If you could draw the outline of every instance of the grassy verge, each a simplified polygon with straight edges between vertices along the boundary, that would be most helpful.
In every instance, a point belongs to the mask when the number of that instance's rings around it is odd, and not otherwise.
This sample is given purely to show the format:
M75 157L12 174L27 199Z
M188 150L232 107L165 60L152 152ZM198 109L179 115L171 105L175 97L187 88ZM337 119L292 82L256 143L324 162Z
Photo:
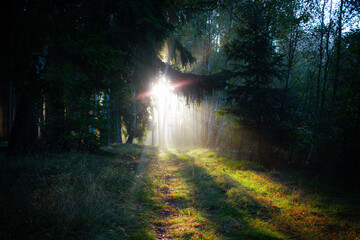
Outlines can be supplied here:
M170 219L177 227L170 228L175 239L195 239L200 237L204 239L360 239L360 209L358 192L350 195L345 195L341 192L331 191L319 187L321 184L315 180L280 172L267 171L260 166L249 162L235 161L211 151L204 149L195 149L195 150L179 153L169 153L168 157L178 167L175 176L179 179L180 186L175 187L174 194L183 199L178 210L178 215ZM190 236L180 235L183 228L188 233L195 232ZM193 222L190 226L196 226L196 231L189 226L189 222ZM186 198L182 196L185 192L180 189L186 189ZM190 216L191 220L185 217Z
M123 146L108 149L101 154L96 155L75 153L55 154L44 154L22 158L2 158L2 167L0 185L0 206L1 210L0 221L0 239L7 239L145 239L141 236L154 235L149 222L151 220L149 214L152 210L146 207L151 204L151 195L148 189L152 186L147 179L153 164L157 157L157 150L149 147L135 146Z

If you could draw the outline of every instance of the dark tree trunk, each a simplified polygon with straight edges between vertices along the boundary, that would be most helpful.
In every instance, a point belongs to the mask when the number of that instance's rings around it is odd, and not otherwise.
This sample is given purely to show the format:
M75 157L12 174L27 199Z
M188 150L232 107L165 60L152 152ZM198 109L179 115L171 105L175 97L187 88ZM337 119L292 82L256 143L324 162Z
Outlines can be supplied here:
M11 155L24 155L32 153L37 150L38 146L38 120L40 116L41 110L41 102L40 91L36 90L28 90L23 93L20 98L17 105L15 118L14 121L14 125L12 129L10 138L9 142L8 153Z
M319 54L319 58L318 73L317 80L316 99L316 109L318 110L319 105L320 101L320 87L321 77L323 57L323 45L324 29L324 25L325 9L326 1L324 0L323 3L321 15L321 24L320 35Z
M341 0L340 3L338 26L338 32L337 49L336 64L334 81L333 92L333 101L335 101L337 92L339 78L340 70L341 51L341 47L342 29L342 20L343 2L345 1Z
M122 144L122 134L121 130L122 126L121 121L121 117L117 112L115 116L116 118L115 128L116 132L115 139L115 143L120 144Z
M151 137L152 135L151 140L151 145L154 146L155 144L155 128L154 119L152 119L151 124L151 130L152 132ZM154 111L152 107L152 109L152 114ZM153 114L152 116L154 116Z
M47 98L46 105L46 117L44 126L44 130L42 133L42 137L44 146L43 147L47 150L54 152L61 152L65 150L69 150L70 146L69 141L65 138L66 134L65 123L65 105L63 99L64 98L62 90L58 89L56 94L53 92L51 95L47 95L46 100ZM78 145L78 149L82 148L81 140Z
M132 99L132 101L133 119L130 127L129 134L128 138L126 143L133 143L135 131L137 122L136 120L137 116L136 105L136 93L134 89L132 92L133 101Z
M329 25L327 30L326 43L325 48L326 60L324 68L323 86L322 91L321 104L321 108L322 110L325 102L325 96L327 81L328 68L330 61L330 56L329 45L330 35L332 24L332 0L330 2L330 11L329 15L330 20Z
M115 91L111 91L110 96L110 102L111 116L113 120L113 125L112 127L114 131L114 134L112 134L111 141L112 143L121 144L122 144L122 135L121 128L122 130L121 113L121 109L120 105L121 101L120 94Z

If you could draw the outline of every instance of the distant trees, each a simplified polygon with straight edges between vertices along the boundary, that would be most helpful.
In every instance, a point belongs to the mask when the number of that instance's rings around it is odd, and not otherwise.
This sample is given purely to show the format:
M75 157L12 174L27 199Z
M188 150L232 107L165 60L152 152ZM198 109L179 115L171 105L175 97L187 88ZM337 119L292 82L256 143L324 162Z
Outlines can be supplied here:
M102 143L120 143L126 138L129 143L144 136L147 126L150 102L140 96L149 86L150 79L155 79L159 72L165 73L175 84L184 80L190 82L177 91L184 95L188 103L197 102L199 112L192 118L195 134L192 139L195 143L217 148L261 161L267 165L288 164L320 170L351 169L358 169L360 130L358 126L360 109L359 80L359 30L354 22L360 10L358 1L343 0L305 1L296 0L220 1L98 1L24 1L7 1L1 11L5 35L3 39L1 61L1 76L11 88L10 94L16 101L16 112L9 145L10 153L29 153L39 149L62 151L75 148L80 151L97 150ZM165 44L167 48L167 59L158 59Z
M249 127L268 139L269 151L265 156L261 154L261 147L266 143L261 143L257 149L259 160L264 162L264 158L271 159L271 153L277 153L275 159L279 160L282 154L288 164L305 166L318 171L326 171L338 169L359 169L359 164L351 159L360 154L354 147L360 144L353 136L360 134L354 119L358 119L359 105L355 104L359 99L359 93L352 84L357 78L357 68L352 63L359 62L357 52L348 41L358 41L357 34L358 30L342 34L344 22L351 22L358 5L347 1L339 1L337 6L334 1L282 1L244 1L240 3L229 4L231 11L238 20L235 25L237 30L224 49L237 76L229 82L228 91L229 106L228 111L238 116L240 125ZM274 146L282 146L286 152ZM273 159L269 164L277 164ZM350 51L352 60L348 59Z
M116 134L120 134L120 122L133 110L121 106L131 99L132 91L128 84L133 83L135 92L143 90L145 77L133 73L134 65L144 64L137 71L151 78L151 72L157 72L155 67L157 50L173 28L166 16L169 6L166 1L80 1L39 1L35 2L21 1L8 1L3 9L3 16L6 23L4 53L1 57L6 81L12 80L18 99L14 126L9 144L9 153L28 153L38 149L46 149L54 151L62 151L74 147L79 150L97 150L101 142L114 141L114 132L111 126L116 124Z
M354 21L359 10L357 1L299 1L295 0L283 1L220 1L217 8L199 16L192 26L198 24L202 28L187 29L186 41L196 50L202 41L205 47L197 52L203 61L192 69L197 73L206 73L212 63L216 62L215 68L210 67L210 71L223 68L231 70L233 75L228 79L226 88L222 88L225 95L212 104L207 96L208 103L200 106L215 110L206 119L208 146L218 148L251 159L257 159L270 166L279 165L287 165L310 168L314 171L334 172L342 169L342 173L354 171L360 167L355 158L359 158L359 130L356 123L359 119L359 90L357 86L359 54L355 45L359 43L358 30ZM222 130L220 135L211 129ZM219 43L213 40L220 35ZM221 29L216 28L223 22ZM208 52L207 46L212 46ZM219 80L225 77L219 75Z
M191 54L172 34L180 26L190 19L200 9L213 8L217 4L198 1L191 3L187 1L100 1L96 0L90 1L77 0L56 2L42 1L33 2L25 1L8 1L3 4L2 13L6 36L2 45L4 53L1 57L4 78L16 88L17 102L17 111L11 137L9 141L9 153L25 154L41 149L56 151L62 151L74 148L80 151L96 151L102 143L122 142L121 134L128 138L127 142L132 143L135 138L141 138L147 127L149 101L137 97L149 87L149 80L165 69L163 63L159 64L158 54L165 41L171 40L176 53L169 57L179 60L183 66L195 60ZM180 72L174 67L173 73Z

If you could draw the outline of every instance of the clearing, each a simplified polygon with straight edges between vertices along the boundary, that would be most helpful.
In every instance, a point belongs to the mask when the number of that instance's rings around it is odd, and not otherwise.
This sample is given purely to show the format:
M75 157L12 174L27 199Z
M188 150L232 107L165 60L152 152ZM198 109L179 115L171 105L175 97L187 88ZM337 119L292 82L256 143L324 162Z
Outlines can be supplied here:
M0 222L0 239L173 239L325 239L360 239L360 218L359 193L337 190L314 178L310 179L303 174L292 172L269 171L252 162L234 160L229 157L207 149L177 149L159 150L155 147L132 145L107 148L100 154L67 153L63 154L44 154L22 158L2 158L0 205L1 209Z

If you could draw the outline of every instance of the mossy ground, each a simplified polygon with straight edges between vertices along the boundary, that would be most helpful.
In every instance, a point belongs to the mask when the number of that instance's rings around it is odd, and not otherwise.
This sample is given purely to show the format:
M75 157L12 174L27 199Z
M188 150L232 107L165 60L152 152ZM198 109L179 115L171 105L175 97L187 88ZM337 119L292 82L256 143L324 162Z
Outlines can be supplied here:
M0 188L1 223L0 232L0 239L175 239L360 239L360 201L359 194L355 192L345 194L341 190L331 187L327 189L316 179L307 179L303 174L267 170L255 163L235 160L207 149L173 150L159 150L153 147L124 145L105 149L101 154L81 154L77 153L55 154L44 154L22 158L2 158L2 166Z

